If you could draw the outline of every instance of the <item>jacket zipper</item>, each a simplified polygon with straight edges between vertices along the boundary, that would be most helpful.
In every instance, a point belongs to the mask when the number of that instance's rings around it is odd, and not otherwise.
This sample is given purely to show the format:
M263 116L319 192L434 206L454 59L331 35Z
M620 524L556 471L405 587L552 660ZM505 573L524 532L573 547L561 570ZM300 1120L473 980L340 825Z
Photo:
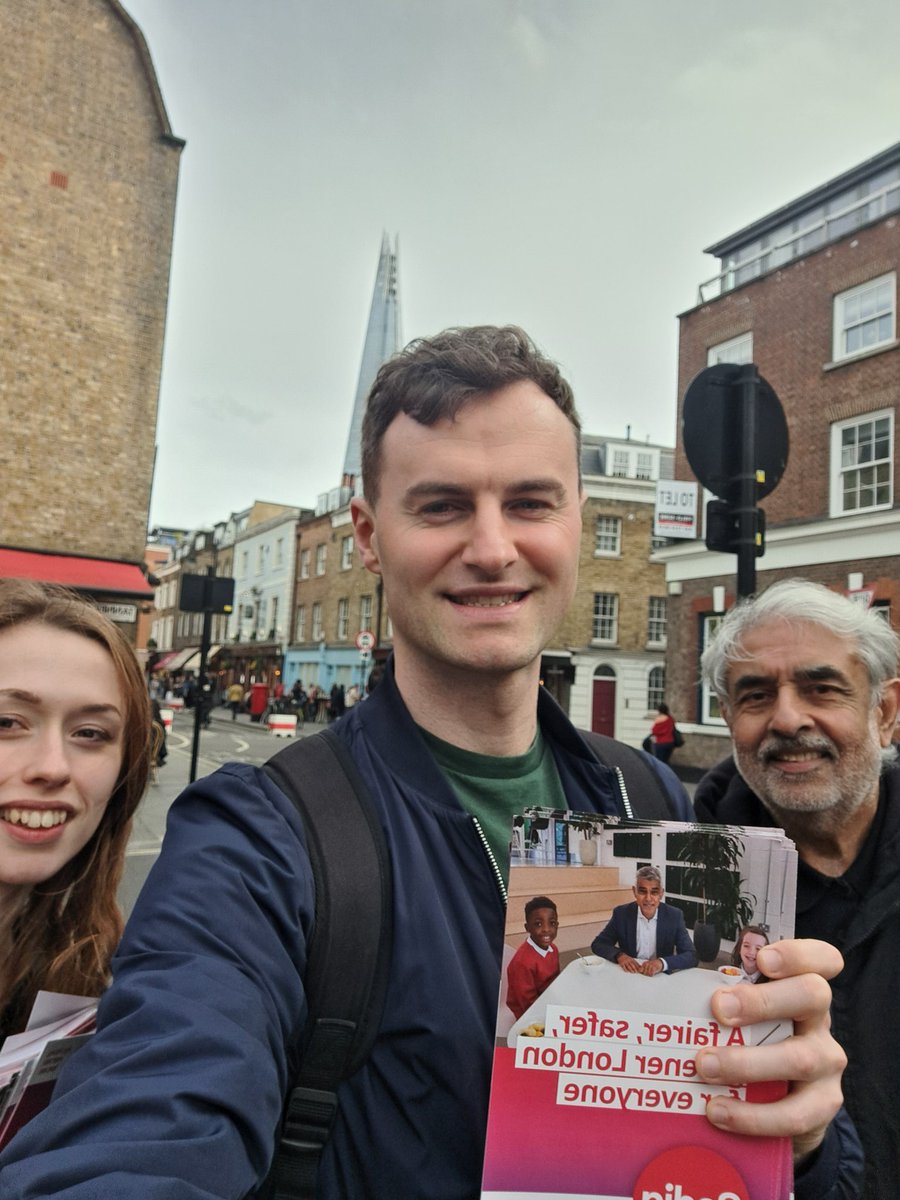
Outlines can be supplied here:
M508 893L495 857L477 817L471 816L472 820L489 861L504 905L508 905ZM634 814L621 768L616 765L613 769L617 777L622 804L627 818L634 819Z
M623 773L620 767L616 766L613 768L618 780L621 797L626 817L630 819L634 819L634 814L631 805L626 786Z
M508 892L494 854L491 848L480 824L477 818L473 816L471 818L474 824L481 842L492 868L495 880L498 886L504 906L508 904Z

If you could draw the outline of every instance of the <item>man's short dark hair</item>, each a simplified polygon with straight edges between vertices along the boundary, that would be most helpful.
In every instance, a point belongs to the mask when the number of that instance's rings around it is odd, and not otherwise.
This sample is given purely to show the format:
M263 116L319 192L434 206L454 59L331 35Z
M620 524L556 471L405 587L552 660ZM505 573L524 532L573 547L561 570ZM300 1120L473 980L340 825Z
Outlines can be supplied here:
M556 913L557 907L554 901L548 897L544 896L537 896L527 902L524 909L526 922L534 911L543 908L550 908Z
M381 445L388 427L401 412L428 427L442 419L453 419L466 402L476 395L490 393L520 381L532 381L552 399L573 426L580 483L580 421L575 409L573 392L556 363L541 354L523 329L512 325L451 328L430 338L417 339L381 366L369 394L362 428L361 467L365 497L375 505L380 485Z

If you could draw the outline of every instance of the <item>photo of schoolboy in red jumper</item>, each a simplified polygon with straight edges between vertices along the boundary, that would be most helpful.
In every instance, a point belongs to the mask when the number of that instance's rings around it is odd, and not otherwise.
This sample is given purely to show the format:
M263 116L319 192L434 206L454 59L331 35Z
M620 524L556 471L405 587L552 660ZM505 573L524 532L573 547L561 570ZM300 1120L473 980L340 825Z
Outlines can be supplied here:
M528 936L516 951L507 968L507 1005L518 1020L559 974L559 955L554 943L558 930L557 908L553 900L545 896L537 896L525 904L525 926Z

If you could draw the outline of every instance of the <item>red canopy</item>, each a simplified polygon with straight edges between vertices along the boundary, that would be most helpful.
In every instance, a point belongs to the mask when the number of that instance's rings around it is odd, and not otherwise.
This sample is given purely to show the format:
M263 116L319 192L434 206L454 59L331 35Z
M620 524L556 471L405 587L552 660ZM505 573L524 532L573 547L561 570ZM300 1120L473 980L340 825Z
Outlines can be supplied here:
M24 578L61 584L93 593L112 594L137 600L153 598L153 592L140 568L134 563L6 548L0 548L0 578Z

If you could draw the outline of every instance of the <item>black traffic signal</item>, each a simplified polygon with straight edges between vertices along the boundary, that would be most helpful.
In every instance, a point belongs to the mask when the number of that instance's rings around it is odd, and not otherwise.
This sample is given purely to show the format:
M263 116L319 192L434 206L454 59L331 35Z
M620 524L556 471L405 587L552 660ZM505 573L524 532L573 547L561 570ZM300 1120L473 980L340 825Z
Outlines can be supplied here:
M740 511L728 502L720 500L709 500L706 510L706 531L705 544L709 550L727 553L738 553L740 543ZM755 556L760 558L764 554L765 532L765 511L756 507L753 511L752 541Z

